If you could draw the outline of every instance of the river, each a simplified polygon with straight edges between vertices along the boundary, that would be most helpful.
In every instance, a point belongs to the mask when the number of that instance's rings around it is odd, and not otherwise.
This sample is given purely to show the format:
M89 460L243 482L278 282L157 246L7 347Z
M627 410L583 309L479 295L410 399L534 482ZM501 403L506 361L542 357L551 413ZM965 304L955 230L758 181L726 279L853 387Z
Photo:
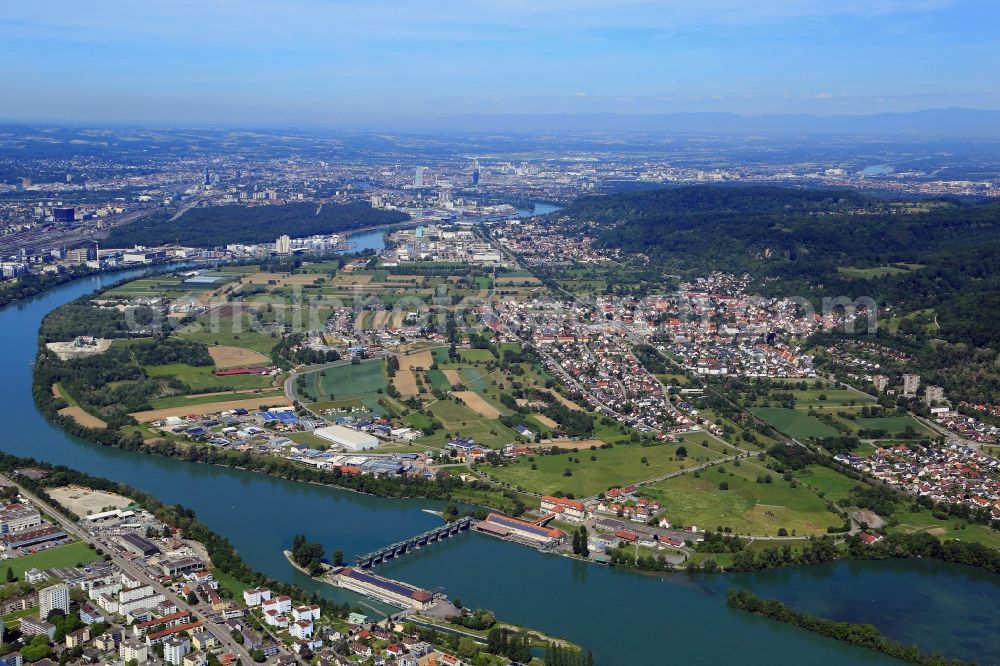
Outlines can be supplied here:
M679 574L657 577L580 563L469 532L381 567L380 572L431 588L441 587L467 605L492 608L500 617L569 638L592 649L599 665L671 662L713 664L731 660L753 665L784 661L817 665L895 663L886 657L726 608L723 596L728 586L747 587L764 596L781 598L802 609L844 619L873 622L894 638L953 656L988 663L1000 663L1000 643L995 624L1000 614L1000 578L972 569L932 562L847 562L751 575L690 577ZM0 415L6 429L0 447L7 452L65 465L132 485L168 502L189 506L211 528L229 538L249 564L271 576L344 600L346 593L316 584L289 565L281 552L298 532L323 543L328 552L340 548L350 557L434 526L439 520L421 510L441 506L431 501L378 499L329 488L304 485L232 469L211 467L106 448L68 436L48 423L35 408L31 395L31 363L36 351L38 327L46 312L130 274L85 278L0 310L0 370L4 379Z

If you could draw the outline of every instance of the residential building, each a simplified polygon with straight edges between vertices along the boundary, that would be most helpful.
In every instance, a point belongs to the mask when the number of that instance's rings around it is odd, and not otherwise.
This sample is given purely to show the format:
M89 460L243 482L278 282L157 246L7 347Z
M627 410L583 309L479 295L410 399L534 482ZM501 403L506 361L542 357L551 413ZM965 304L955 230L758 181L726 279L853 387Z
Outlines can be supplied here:
M882 375L875 375L872 379L872 383L875 389L880 393L884 392L888 386L889 380L888 376Z
M141 663L148 659L149 649L145 642L134 638L130 638L122 641L119 647L119 656L124 663L133 659Z
M163 641L164 653L164 660L168 663L174 666L182 666L183 659L190 651L190 640L185 637L176 636Z
M43 619L47 619L50 613L55 610L61 610L65 615L69 613L70 600L69 595L69 588L64 582L41 589L39 593L39 616Z
M580 501L550 496L542 496L540 508L544 512L557 514L564 518L576 522L583 521L586 517L586 509L584 503Z

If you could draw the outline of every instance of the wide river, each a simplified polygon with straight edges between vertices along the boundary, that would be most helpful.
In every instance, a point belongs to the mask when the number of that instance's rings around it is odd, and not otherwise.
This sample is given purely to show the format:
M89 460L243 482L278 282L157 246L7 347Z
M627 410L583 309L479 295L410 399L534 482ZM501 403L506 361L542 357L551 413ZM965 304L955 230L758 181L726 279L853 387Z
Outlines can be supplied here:
M801 609L841 619L873 622L891 637L951 656L1000 664L1000 578L971 569L924 561L843 563L750 575L690 577L682 574L654 577L572 561L470 532L383 566L380 572L430 588L443 588L466 605L492 608L500 617L572 639L593 650L598 664L739 664L806 663L814 665L894 663L886 657L726 608L724 598L727 587L749 588L764 596L781 598ZM49 424L35 408L31 394L31 373L41 319L52 309L125 276L88 277L0 311L0 376L4 377L0 406L0 448L8 452L64 465L132 485L163 500L191 507L208 526L229 538L249 564L275 578L288 580L342 600L345 593L316 584L293 569L280 553L298 532L323 542L328 552L340 548L350 557L434 526L439 520L421 510L441 506L432 502L379 499L330 488L307 486L249 473L110 449L71 437ZM381 241L374 237L357 237L360 246Z

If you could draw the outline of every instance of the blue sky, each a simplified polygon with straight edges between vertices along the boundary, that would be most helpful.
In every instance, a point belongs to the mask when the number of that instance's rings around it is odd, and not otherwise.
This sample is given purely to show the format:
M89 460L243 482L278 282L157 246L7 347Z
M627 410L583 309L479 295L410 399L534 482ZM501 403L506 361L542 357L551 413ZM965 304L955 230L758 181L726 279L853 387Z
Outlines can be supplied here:
M10 0L0 13L0 116L9 119L206 123L345 124L478 113L539 113L729 111L748 114L802 112L822 114L903 111L952 106L1000 109L1000 3L995 0L192 0L161 1L73 0Z

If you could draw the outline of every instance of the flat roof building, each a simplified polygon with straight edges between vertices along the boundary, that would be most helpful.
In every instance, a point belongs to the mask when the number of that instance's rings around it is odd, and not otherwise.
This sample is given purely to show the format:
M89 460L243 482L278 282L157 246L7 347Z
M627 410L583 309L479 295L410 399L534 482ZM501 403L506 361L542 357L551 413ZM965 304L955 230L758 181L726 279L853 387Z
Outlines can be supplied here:
M160 552L159 548L153 543L147 539L136 534L130 533L126 533L119 536L119 541L124 548L137 555L144 557L149 557Z
M352 428L338 425L331 425L315 429L312 433L349 451L359 451L377 448L379 441L376 437Z

